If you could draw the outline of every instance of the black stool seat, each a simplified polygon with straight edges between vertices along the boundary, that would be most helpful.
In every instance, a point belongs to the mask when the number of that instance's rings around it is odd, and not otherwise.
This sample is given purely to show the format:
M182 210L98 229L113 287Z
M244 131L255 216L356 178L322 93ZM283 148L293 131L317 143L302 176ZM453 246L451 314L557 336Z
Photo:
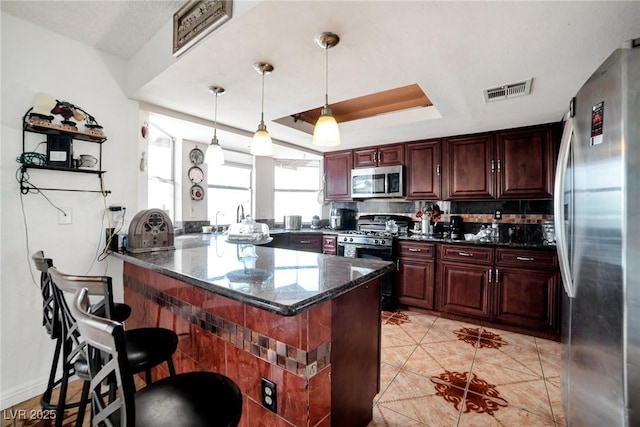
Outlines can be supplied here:
M237 385L228 378L220 374L209 372L190 372L163 379L154 383L139 391L135 395L135 427L229 427L237 425L242 409L242 395Z
M106 305L101 305L92 313L100 317L107 318L120 322L123 322L129 318L131 314L131 307L126 304L122 303L114 303L111 309L111 315L107 317L106 309Z
M173 354L176 350L178 345L178 338L174 331L163 328L137 328L130 330L125 330L124 335L127 352L127 357L131 370L135 373L145 371L170 359Z

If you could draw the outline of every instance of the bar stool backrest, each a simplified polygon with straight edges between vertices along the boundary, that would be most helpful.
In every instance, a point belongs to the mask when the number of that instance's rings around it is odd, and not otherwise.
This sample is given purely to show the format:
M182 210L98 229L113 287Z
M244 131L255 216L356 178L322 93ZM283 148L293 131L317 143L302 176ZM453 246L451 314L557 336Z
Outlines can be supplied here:
M135 408L134 399L135 387L127 359L124 336L124 330L121 323L109 320L90 314L89 291L86 287L78 290L71 305L71 311L76 320L81 334L88 346L87 356L89 361L90 385L92 408L92 426L109 426L130 427L135 425ZM117 392L107 400L102 392L102 385L105 380L116 387Z
M54 289L48 269L54 265L52 259L45 257L43 251L39 251L32 255L32 259L37 270L41 272L40 279L40 287L43 300L43 306L42 323L51 339L60 339L62 332L58 312L59 309L56 301Z

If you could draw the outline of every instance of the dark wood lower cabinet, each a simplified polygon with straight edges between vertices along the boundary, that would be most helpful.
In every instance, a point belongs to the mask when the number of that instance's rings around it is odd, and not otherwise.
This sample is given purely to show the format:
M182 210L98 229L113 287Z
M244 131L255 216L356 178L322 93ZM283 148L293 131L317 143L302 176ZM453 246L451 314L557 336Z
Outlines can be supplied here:
M559 333L559 315L558 310L559 278L557 273L548 271L526 270L515 268L501 268L496 270L496 300L495 321L537 331L553 333Z
M491 295L488 278L488 272L491 268L480 265L470 265L446 263L440 264L440 270L442 285L442 300L441 311L448 313L488 320L491 320L491 308L490 303Z
M437 246L436 304L435 309L440 311L443 315L488 325L510 328L516 331L558 340L560 331L560 299L561 285L556 253L549 250L537 250L482 247L443 244Z
M434 263L435 245L418 242L399 242L398 247L399 256L397 265L396 280L398 287L398 301L402 304L428 309L434 309L434 289L435 285L434 276Z

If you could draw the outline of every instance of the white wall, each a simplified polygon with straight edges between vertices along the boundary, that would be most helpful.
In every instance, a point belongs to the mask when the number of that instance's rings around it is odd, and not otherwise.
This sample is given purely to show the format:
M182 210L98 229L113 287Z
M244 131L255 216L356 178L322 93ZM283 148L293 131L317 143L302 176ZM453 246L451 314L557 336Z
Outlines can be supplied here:
M1 221L0 276L0 407L4 408L41 393L44 389L54 347L41 324L41 298L38 287L32 279L30 255L41 248L62 271L77 274L110 274L117 280L117 297L122 295L121 262L109 257L109 263L92 263L97 247L103 244L104 226L101 220L105 202L98 193L45 192L54 205L72 208L73 220L72 225L58 225L58 212L40 194L23 195L24 219L21 209L21 199L15 173L18 166L15 159L21 153L22 117L31 106L36 92L46 92L58 99L74 103L95 116L109 139L103 146L103 169L108 171L105 175L105 187L113 192L107 199L107 204L125 204L129 220L138 209L139 133L138 104L128 99L123 92L127 65L121 60L3 13L1 17L2 69L2 122L0 152ZM69 186L98 189L98 178L92 175L34 170L31 174L33 183L44 187Z

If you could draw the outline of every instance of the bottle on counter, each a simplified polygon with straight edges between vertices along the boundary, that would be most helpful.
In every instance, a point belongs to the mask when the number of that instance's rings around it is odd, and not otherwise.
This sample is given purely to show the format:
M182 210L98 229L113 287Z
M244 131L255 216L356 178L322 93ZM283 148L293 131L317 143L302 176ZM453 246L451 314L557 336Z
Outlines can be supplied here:
M500 236L499 225L497 221L498 220L494 220L492 224L492 235L491 233L492 241L495 242L500 242Z

